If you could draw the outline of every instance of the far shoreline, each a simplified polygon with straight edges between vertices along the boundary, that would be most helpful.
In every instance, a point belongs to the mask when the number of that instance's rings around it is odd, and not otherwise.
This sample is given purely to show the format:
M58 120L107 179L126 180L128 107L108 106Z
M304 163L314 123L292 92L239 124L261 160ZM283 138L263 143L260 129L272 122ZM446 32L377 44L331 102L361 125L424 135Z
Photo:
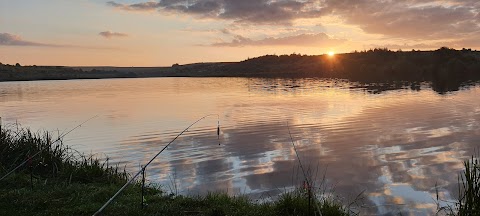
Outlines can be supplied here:
M89 79L175 77L226 77L259 78L289 78L293 79L308 78L326 78L347 80L353 82L378 84L387 83L415 83L427 82L432 84L432 88L438 92L456 91L466 83L480 81L480 52L469 49L457 50L443 47L434 51L391 51L386 48L342 54L312 56L296 54L286 55L268 55L245 60L240 62L196 63L183 65L174 64L170 67L111 67L107 66L97 67L37 66L5 65L0 63L0 82L11 81L64 80Z

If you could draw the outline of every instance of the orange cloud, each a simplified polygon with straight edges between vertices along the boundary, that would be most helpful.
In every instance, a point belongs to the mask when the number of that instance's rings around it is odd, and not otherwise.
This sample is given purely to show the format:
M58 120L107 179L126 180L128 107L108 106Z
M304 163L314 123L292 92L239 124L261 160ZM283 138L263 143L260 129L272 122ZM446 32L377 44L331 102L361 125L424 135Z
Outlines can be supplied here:
M236 35L232 41L228 42L223 42L211 44L213 46L227 46L232 47L255 46L336 46L342 44L346 40L332 38L324 33L319 33L317 34L303 34L291 36L274 38L275 37L271 37L257 40L250 39L242 36Z

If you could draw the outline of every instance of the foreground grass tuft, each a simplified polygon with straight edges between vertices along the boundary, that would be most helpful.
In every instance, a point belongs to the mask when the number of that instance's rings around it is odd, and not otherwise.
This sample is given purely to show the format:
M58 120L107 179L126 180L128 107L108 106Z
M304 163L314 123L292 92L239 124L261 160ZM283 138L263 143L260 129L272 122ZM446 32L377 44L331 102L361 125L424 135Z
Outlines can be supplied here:
M459 200L457 204L458 211L458 215L480 215L480 163L479 159L472 156L471 160L464 161L465 170L460 178L461 183L459 183Z
M453 216L457 215L460 216L480 216L480 159L479 161L480 154L477 153L477 157L472 156L470 160L464 161L464 168L465 168L459 176L458 187L458 192L459 196L455 203L448 205L442 207L438 206L439 200L439 195L437 189L437 202L438 210L437 214Z
M275 203L276 212L281 213L288 215L311 215L318 214L318 209L315 209L317 205L322 215L343 215L348 216L350 211L339 202L331 198L324 198L312 199L309 205L308 195L305 191L299 190L295 190L295 191L283 194L280 197Z
M70 183L70 182L93 183L116 183L125 182L128 177L127 172L118 170L118 167L113 167L108 165L108 159L102 162L98 159L93 158L93 156L87 156L69 148L62 143L61 136L54 140L49 132L40 133L33 133L28 129L22 128L18 129L14 128L1 129L0 136L0 173L5 173L13 169L25 161L28 162L18 170L24 173L32 174L35 178L48 179Z

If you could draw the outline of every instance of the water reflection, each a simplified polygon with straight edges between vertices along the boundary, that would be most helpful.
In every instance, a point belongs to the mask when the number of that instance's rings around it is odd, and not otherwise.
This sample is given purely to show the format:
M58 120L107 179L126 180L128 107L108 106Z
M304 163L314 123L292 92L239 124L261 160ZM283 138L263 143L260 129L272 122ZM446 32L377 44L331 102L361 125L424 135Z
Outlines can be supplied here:
M330 107L325 101L317 108L318 116L298 112L292 112L288 121L296 123L290 126L302 160L310 166L320 165L321 169L328 167L327 178L331 183L336 185L336 191L346 196L353 196L366 188L370 204L379 208L374 210L384 214L392 211L421 213L428 214L433 213L436 207L433 203L435 183L450 191L455 191L457 176L450 173L460 170L462 161L469 155L477 144L479 133L473 126L479 123L478 103L468 104L473 101L468 96L452 99L458 103L442 104L447 99L425 94L418 97L412 96L402 99L395 95L379 105L363 108L359 111L354 109L348 109L332 112ZM293 181L296 159L289 138L285 122L277 119L271 122L255 122L250 124L230 126L223 130L222 147L215 146L214 131L185 138L172 148L167 158L190 158L182 161L173 161L168 164L170 173L174 172L182 179L189 179L180 187L194 193L201 193L207 190L230 190L262 196L263 192L273 196L290 187L299 185L298 176ZM302 101L295 104L281 103L282 108L289 110L301 103L303 108L312 109L308 102ZM142 150L163 143L168 140L143 142ZM241 118L236 111L227 117L231 119ZM317 118L333 118L338 121L322 121ZM275 111L275 102L266 105ZM255 106L260 107L264 102L257 102ZM452 199L447 193L445 199ZM249 106L239 105L243 109Z
M178 133L195 120L207 114L219 113L222 129L219 146L216 133L216 118L208 119L193 128L166 151L147 171L150 180L185 194L195 194L219 190L232 194L245 193L255 199L272 197L303 183L287 129L288 122L302 162L318 175L318 181L325 172L327 185L335 186L336 193L348 200L365 190L365 213L387 214L394 213L427 215L434 212L435 184L439 185L440 196L446 200L456 197L457 172L462 169L462 161L470 156L480 144L480 102L477 98L480 91L480 87L476 86L443 95L429 89L428 84L420 83L394 90L370 92L373 87L358 85L339 80L308 79L294 80L285 79L164 78L160 79L135 79L1 83L0 112L9 121L19 120L22 124L51 129L72 127L75 123L98 113L99 117L67 138L66 142L85 152L104 152L113 160L127 165L129 170L137 170Z
M432 90L441 95L471 88L479 84L479 81L450 82L421 82L399 81L383 83L372 83L352 82L348 82L348 80L338 79L318 79L314 78L296 79L279 78L275 79L271 78L257 78L251 79L248 85L249 90L273 92L274 93L287 92L292 93L303 92L312 88L312 87L319 88L328 88L332 87L345 89L346 88L361 90L373 94L380 94L388 91L399 90L409 90L413 91L428 90Z

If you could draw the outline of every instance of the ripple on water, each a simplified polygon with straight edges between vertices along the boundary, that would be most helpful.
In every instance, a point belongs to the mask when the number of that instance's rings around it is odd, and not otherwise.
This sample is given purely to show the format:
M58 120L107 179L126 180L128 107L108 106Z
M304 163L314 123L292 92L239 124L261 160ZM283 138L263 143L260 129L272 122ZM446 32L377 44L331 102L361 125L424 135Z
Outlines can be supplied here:
M149 180L163 185L168 188L177 188L179 192L194 194L217 190L248 194L254 198L270 197L302 184L296 155L291 144L289 129L302 161L315 175L318 182L325 176L327 185L335 185L335 192L344 197L354 197L364 190L368 198L365 205L371 207L363 210L367 214L399 212L421 215L433 213L435 206L432 198L435 184L440 185L439 192L445 201L453 199L457 178L454 174L462 168L462 161L472 155L472 149L480 147L480 101L478 97L480 87L476 86L456 92L440 95L423 85L421 92L402 89L370 94L367 87L339 80L303 79L181 78L153 78L149 79L118 79L62 81L18 82L0 83L0 111L4 123L18 122L33 128L64 131L95 115L99 116L65 137L65 143L81 151L108 156L111 163L119 163L130 171L136 171L186 127L199 118L208 114L219 114L221 133L218 141L216 131L217 117L208 118L191 128L154 161L147 171Z

